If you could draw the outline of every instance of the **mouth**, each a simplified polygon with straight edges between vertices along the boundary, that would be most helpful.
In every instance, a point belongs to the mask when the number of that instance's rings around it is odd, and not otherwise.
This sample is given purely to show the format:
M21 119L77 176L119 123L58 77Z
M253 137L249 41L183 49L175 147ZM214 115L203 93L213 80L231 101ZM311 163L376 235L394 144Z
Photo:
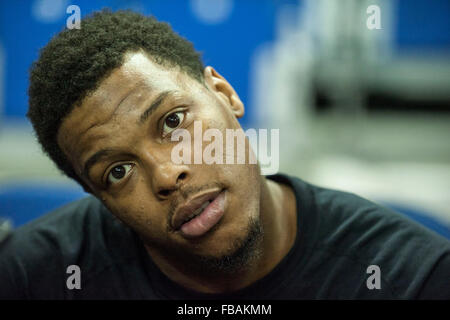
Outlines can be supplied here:
M172 226L175 231L179 231L182 236L188 238L194 238L199 237L205 234L215 226L220 221L224 214L226 198L225 195L225 190L218 190L216 189L196 196L181 206L176 210L172 220Z

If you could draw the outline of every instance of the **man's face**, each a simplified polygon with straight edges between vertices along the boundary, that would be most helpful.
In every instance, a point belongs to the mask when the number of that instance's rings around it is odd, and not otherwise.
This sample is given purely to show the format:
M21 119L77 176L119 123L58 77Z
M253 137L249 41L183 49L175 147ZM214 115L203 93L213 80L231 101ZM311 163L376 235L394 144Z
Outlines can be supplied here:
M147 245L167 254L180 253L219 258L232 254L246 242L254 221L259 221L260 183L259 169L257 165L187 164L175 164L171 159L172 148L179 142L170 140L174 128L186 128L194 138L194 121L201 121L203 132L211 127L221 131L225 137L225 128L234 129L241 128L236 118L243 115L243 105L230 85L211 68L205 69L205 82L207 87L176 68L164 67L153 62L141 53L131 53L126 56L125 63L100 83L99 87L65 118L58 133L58 142L79 175L90 187L93 193L102 200L115 216L135 230L145 241ZM209 213L190 227L180 226L188 211L199 206L199 201L212 201ZM203 149L207 146L208 142L203 142Z

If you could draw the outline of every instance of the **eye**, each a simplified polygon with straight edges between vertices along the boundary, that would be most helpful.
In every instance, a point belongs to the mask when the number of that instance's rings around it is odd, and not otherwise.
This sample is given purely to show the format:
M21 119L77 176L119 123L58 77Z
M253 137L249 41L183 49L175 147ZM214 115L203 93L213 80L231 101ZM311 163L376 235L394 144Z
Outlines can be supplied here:
M163 125L163 134L164 136L168 134L174 130L183 122L185 115L183 111L180 111L169 114L165 119Z
M120 182L123 178L127 176L133 165L129 164L124 164L113 167L110 171L107 178L108 183L114 184Z

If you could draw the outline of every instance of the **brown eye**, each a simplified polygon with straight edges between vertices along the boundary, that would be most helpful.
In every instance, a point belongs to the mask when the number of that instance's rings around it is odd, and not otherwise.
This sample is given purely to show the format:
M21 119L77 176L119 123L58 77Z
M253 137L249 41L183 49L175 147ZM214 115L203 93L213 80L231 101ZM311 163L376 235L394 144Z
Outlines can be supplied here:
M163 135L166 135L175 129L183 122L184 118L184 112L178 111L180 112L175 112L170 114L165 118L163 128Z
M179 125L180 121L180 120L179 116L175 113L174 113L170 115L166 118L165 124L170 128L175 128Z
M126 172L124 166L117 166L112 169L111 174L115 179L120 179L124 177Z
M116 183L118 182L126 176L131 169L132 165L130 164L122 164L124 165L119 165L112 168L108 175L108 182L111 183Z

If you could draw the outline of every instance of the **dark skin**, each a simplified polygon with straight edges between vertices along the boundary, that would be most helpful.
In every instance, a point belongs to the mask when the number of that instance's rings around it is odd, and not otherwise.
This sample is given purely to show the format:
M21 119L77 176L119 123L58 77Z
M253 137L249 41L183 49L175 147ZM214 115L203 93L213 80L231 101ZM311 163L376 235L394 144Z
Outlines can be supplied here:
M171 160L171 151L177 142L171 141L170 136L174 119L182 120L177 127L189 130L193 137L193 121L202 121L203 132L209 128L217 128L225 135L225 128L238 129L240 125L237 119L244 115L244 106L231 85L211 67L206 67L204 71L205 85L176 68L157 64L142 52L128 52L125 57L124 64L103 80L95 91L84 99L64 120L58 133L58 143L79 175L92 191L117 218L137 232L154 262L169 278L183 286L203 293L219 293L230 292L247 286L268 274L282 259L292 247L296 236L296 199L290 187L270 181L261 175L258 164L174 164ZM226 196L224 215L216 226L201 237L187 238L170 226L170 215L174 207L198 194L213 189L223 190ZM216 273L200 272L185 266L190 254L212 257L221 257L232 254L237 245L248 237L250 220L260 221L265 234L257 245L259 254L236 272L220 275ZM99 158L86 171L86 161L101 150L105 150ZM145 112L157 100L163 100L149 112Z

